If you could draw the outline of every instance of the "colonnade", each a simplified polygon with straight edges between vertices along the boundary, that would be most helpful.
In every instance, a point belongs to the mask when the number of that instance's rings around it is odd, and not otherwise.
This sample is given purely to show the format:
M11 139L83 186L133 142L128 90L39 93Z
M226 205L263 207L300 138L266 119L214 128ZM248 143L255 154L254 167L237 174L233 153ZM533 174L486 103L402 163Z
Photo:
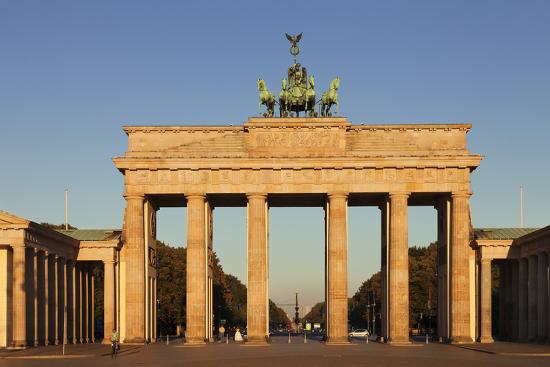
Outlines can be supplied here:
M13 300L12 339L12 346L18 347L44 345L56 345L64 342L73 343L88 343L94 341L94 278L89 267L82 263L55 254L48 251L24 246L13 246L13 285L12 294Z
M470 237L469 192L458 192L444 197L436 205L440 214L441 222L439 234L443 257L440 261L445 276L439 282L440 292L446 295L440 299L440 336L445 340L455 342L468 342L473 340L471 318L471 307L470 260L473 253L469 245ZM409 192L392 192L384 196L380 206L382 231L382 286L383 290L382 319L382 335L389 343L409 343L408 208ZM209 253L211 249L207 240L210 236L208 221L212 210L206 193L186 195L188 212L186 337L187 343L198 344L209 340L212 327L211 302L208 296ZM348 325L348 192L327 193L325 208L326 214L326 306L327 343L347 343ZM269 282L268 253L268 193L247 193L247 316L248 342L255 344L265 343L269 334L269 303L268 286Z
M549 279L550 275L549 260L550 252L543 251L514 259L493 260L493 264L499 267L499 288L498 299L499 309L498 330L498 338L504 340L526 342L550 342L550 309L549 305L550 289ZM491 269L491 259L480 259L479 264L479 304L480 310L479 341L484 342L493 341L492 328L491 290L492 286Z

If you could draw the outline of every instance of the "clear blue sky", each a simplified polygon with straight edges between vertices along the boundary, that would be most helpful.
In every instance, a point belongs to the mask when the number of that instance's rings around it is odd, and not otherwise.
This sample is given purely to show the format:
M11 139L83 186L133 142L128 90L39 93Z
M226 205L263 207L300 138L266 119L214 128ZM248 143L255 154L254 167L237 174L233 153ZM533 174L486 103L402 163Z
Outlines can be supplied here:
M109 159L124 152L126 145L122 124L239 124L258 112L255 80L261 75L275 91L291 60L283 33L303 33L300 60L316 78L318 92L327 88L330 78L341 76L340 113L355 123L435 123L470 122L474 125L469 137L470 150L487 157L472 177L473 189L472 207L474 226L518 226L518 186L525 185L526 226L550 225L550 1L465 1L257 2L234 2L132 1L33 1L1 2L0 12L0 209L37 221L64 222L64 188L71 189L71 222L78 227L121 227L123 179ZM297 289L307 305L323 298L322 210L318 209L278 208L271 211L271 296L278 302L289 302ZM350 208L350 291L354 291L379 265L379 216L374 208ZM245 210L219 208L216 212L215 244L225 270L245 279ZM410 208L410 243L425 245L435 238L435 217L432 208ZM185 210L162 209L159 215L159 238L181 246L185 238Z

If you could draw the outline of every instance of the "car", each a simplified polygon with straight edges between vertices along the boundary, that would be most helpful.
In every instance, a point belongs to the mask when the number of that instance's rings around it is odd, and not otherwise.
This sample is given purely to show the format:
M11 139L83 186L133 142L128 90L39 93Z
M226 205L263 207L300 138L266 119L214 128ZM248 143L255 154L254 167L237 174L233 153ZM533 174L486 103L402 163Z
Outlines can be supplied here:
M368 330L364 329L357 329L353 331L352 330L349 334L348 332L348 337L352 338L355 337L360 337L365 338L369 336L369 334Z

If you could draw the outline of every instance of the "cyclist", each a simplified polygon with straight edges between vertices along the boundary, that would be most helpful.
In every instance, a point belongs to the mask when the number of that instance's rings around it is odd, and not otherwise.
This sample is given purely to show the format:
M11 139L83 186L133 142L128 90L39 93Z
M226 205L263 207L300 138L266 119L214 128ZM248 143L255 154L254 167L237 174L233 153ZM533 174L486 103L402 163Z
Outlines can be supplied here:
M111 338L112 358L116 358L117 351L119 350L119 335L116 329L113 329L112 331Z

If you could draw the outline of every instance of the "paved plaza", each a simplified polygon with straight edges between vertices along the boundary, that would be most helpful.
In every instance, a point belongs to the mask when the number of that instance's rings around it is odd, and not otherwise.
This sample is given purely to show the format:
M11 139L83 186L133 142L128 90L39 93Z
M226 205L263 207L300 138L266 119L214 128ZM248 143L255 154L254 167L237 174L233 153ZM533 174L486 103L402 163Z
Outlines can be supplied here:
M68 354L64 357L59 355L61 351L60 347L44 347L15 351L0 351L0 366L77 366L81 367L90 366L222 366L226 367L239 366L363 366L476 366L548 366L550 362L550 346L511 343L475 344L460 346L451 345L414 343L410 346L393 346L371 342L366 344L362 341L355 341L349 346L330 346L316 340L310 340L305 345L301 337L294 337L290 345L285 337L276 337L270 346L246 346L233 343L227 344L211 344L204 346L185 346L179 341L172 342L168 345L161 343L142 346L134 346L124 345L117 360L111 360L109 346L100 344L67 346Z

